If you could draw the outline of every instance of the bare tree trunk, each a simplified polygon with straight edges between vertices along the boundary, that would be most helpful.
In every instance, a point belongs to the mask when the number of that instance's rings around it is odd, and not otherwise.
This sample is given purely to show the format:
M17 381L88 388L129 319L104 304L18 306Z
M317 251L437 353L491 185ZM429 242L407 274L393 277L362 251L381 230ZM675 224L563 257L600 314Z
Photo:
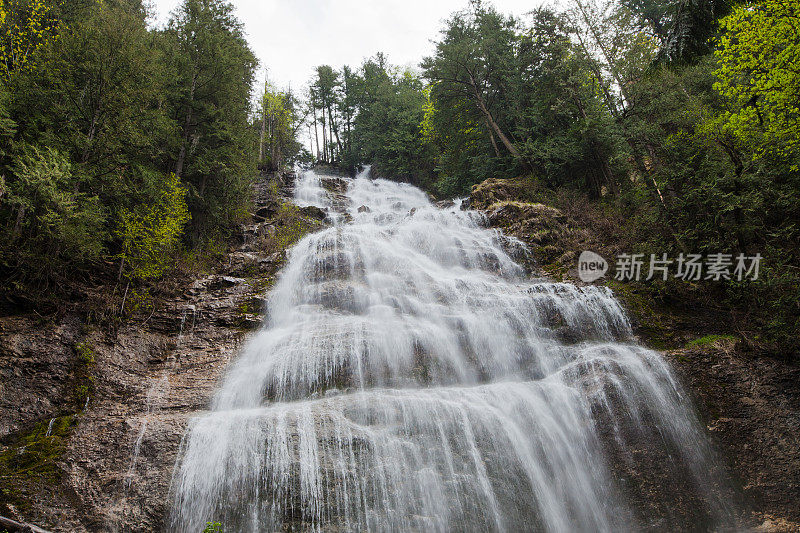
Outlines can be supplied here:
M339 157L341 157L342 152L343 154L342 145L338 131L338 127L335 128L332 114L331 107L332 106L328 105L328 111L329 121L331 125L331 129L332 129L335 136L336 142L338 149Z
M503 144L514 157L519 159L520 155L517 149L504 133L494 119L491 113L488 109L478 87L475 79L472 73L467 70L470 80L470 84L473 90L473 93L476 99L476 104L490 126L495 132Z
M494 135L491 127L489 123L488 118L485 122L488 129L489 134L490 138L495 154L499 159L500 156L500 152Z
M322 109L322 119L323 141L323 161L327 163L328 161L328 147L327 136L326 121L324 115L324 106Z
M20 205L17 212L17 215L14 227L12 231L12 241L16 240L16 238L20 235L22 223L24 219L25 215L25 205Z
M316 142L316 161L320 161L319 143L319 139L317 123L316 108L315 104L316 103L312 102L313 116L314 130L314 134Z
M262 121L260 134L259 151L259 163L263 163L264 159L264 146L266 130L266 105L264 99L262 99Z

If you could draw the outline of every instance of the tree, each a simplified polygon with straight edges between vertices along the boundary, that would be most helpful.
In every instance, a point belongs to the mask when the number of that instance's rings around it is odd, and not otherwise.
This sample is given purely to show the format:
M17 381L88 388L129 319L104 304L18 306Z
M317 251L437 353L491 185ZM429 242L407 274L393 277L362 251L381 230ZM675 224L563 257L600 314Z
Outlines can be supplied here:
M424 107L427 100L424 83L418 75L408 70L400 70L390 67L384 55L378 54L364 62L357 73L345 68L344 94L337 100L338 116L344 118L346 135L342 146L346 148L345 166L353 170L361 164L372 163L374 174L390 178L422 184L431 178L432 170L432 157L424 140L420 126L424 116Z
M259 165L269 170L280 170L288 163L292 162L301 149L296 139L297 132L303 123L297 109L298 105L292 93L280 91L266 82L261 101L260 114L262 118L261 126L262 130L259 151Z
M720 62L716 74L719 80L714 86L731 105L731 109L720 117L720 127L754 149L757 158L766 155L792 159L794 170L800 169L800 104L797 97L800 92L800 39L797 32L800 27L800 5L788 0L765 0L756 4L740 6L730 15L722 20L723 34L715 55Z
M15 70L25 69L29 67L32 56L49 41L55 38L55 34L59 23L56 12L51 3L40 0L0 0L0 65L2 65L2 75L7 81Z
M87 186L112 207L138 199L143 168L165 157L164 146L169 133L169 125L164 114L164 88L160 57L153 35L149 33L142 15L111 6L99 5L86 14L85 18L62 31L58 38L40 52L37 69L16 76L12 84L15 95L12 108L21 135L29 142L41 141L44 145L56 147L82 168L81 172L88 177Z
M250 93L257 61L244 38L241 24L233 15L233 5L222 0L185 0L168 24L165 36L166 52L170 66L175 75L168 89L172 117L177 123L179 141L172 146L174 171L189 187L189 205L195 237L214 228L220 229L237 221L242 215L249 193L248 183L255 172L255 154L249 153L249 147L257 145L250 124Z
M433 84L431 97L445 105L455 99L464 98L472 102L476 112L475 122L479 124L485 123L489 134L497 137L512 156L519 159L519 151L503 126L497 108L504 95L503 80L516 67L513 54L516 36L514 19L502 16L492 8L486 8L476 1L471 11L455 14L448 22L442 40L437 43L434 56L425 59L422 64L426 76Z
M327 64L316 67L316 76L311 86L312 100L314 107L314 113L316 118L316 109L320 110L321 121L323 136L323 161L333 163L337 159L336 154L342 154L342 145L339 133L338 116L333 112L337 109L340 99L341 82L340 74Z
M75 174L69 160L56 150L27 146L13 159L13 180L9 183L7 193L0 198L0 211L11 224L0 241L0 266L14 269L17 281L46 283L54 278L63 279L68 271L81 271L99 258L104 249L104 225L107 213L97 196L75 191L85 178Z
M140 204L133 209L121 209L115 233L121 242L121 250L117 256L120 260L120 274L134 280L143 280L160 277L170 265L170 253L176 248L185 225L190 217L185 199L186 191L181 186L178 177L171 173L167 178L161 181L159 189L152 203L148 204Z

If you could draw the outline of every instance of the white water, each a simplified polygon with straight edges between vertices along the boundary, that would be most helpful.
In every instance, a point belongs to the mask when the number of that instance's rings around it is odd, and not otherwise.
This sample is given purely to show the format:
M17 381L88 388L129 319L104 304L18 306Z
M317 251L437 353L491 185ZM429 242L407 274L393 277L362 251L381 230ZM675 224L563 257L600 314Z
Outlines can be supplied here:
M630 496L617 470L644 468L641 444L670 464L665 468L698 497L704 528L725 519L725 501L715 492L715 465L690 405L661 355L632 343L629 321L609 290L531 279L506 251L509 239L482 227L476 213L433 207L423 192L408 185L361 177L348 181L349 220L304 238L292 251L282 276L269 296L268 320L228 370L208 413L191 421L173 478L172 531L200 532L207 521L220 521L227 531L273 531L289 527L312 530L441 531L619 531L659 526ZM298 203L328 208L333 204L313 171L300 176L295 192Z

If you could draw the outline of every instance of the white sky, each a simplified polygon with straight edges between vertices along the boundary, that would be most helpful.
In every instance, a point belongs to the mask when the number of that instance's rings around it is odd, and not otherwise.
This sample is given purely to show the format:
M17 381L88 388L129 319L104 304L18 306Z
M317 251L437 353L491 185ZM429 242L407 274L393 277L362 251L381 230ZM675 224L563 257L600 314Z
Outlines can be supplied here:
M421 59L432 52L431 40L437 39L443 22L451 13L465 8L468 4L467 0L232 0L238 18L244 23L249 43L261 62L260 80L264 78L264 68L268 69L269 79L280 87L301 91L306 85L317 65L328 64L337 69L346 64L358 68L363 59L381 51L386 54L390 63L403 66L416 66ZM542 0L496 0L492 2L499 11L519 16L546 2ZM157 17L156 24L163 25L168 19L170 13L182 0L150 0Z

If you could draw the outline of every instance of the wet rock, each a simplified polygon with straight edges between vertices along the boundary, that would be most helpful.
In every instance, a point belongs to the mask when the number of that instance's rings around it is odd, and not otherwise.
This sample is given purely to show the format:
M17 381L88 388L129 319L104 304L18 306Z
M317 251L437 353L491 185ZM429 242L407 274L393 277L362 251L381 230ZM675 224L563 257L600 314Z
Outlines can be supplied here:
M337 193L341 194L347 191L347 182L341 178L333 177L322 177L320 181L323 188L332 193Z
M371 212L371 210L368 206L364 205L362 205L356 210L360 213L367 213Z
M241 316L239 320L239 326L245 329L257 329L261 327L262 323L262 318L258 315L246 313Z
M235 286L245 282L245 279L237 277L229 276L213 276L207 286L211 290L216 290L223 289Z
M501 228L505 234L515 237L528 246L533 255L532 259L542 265L555 265L567 269L573 266L570 253L577 249L589 238L586 232L571 224L560 210L543 204L505 200L491 204L484 210L489 226ZM524 257L518 257L526 267L532 268L533 264ZM517 256L519 250L509 250Z
M322 221L326 219L327 215L325 211L318 207L314 206L308 206L300 208L301 213L311 218Z
M451 199L446 199L448 200L443 200L436 202L435 203L436 206L441 209L446 209L454 206L455 204L453 200Z

